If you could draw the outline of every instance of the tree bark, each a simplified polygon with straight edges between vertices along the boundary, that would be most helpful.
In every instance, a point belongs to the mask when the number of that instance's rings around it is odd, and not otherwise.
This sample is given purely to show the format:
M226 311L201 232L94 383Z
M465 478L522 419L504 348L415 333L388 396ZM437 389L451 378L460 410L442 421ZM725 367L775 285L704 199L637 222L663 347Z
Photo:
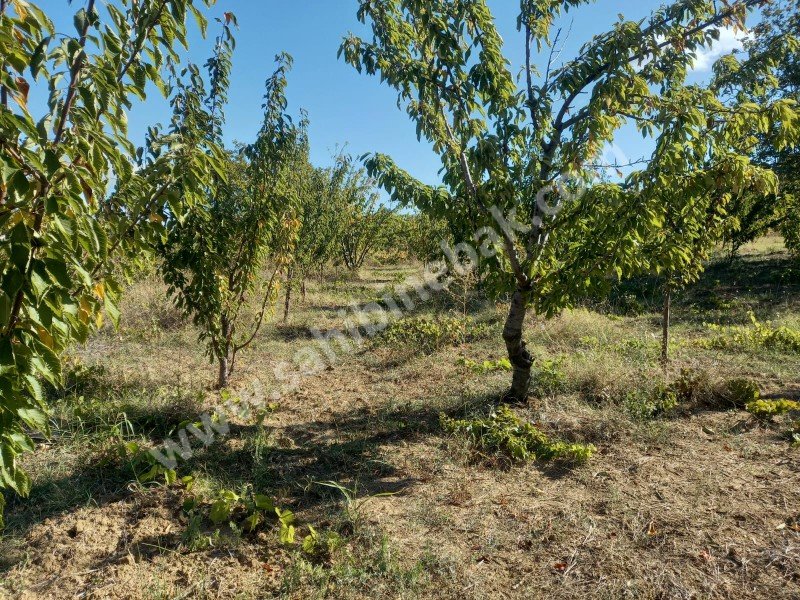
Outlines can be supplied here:
M228 386L229 378L229 362L227 356L222 356L218 358L219 364L219 369L218 374L217 389L223 389Z
M290 305L290 301L292 282L292 271L291 269L287 271L286 286L286 290L284 307L283 324L287 323L289 314Z
M664 289L664 297L662 317L662 338L661 359L662 365L666 371L669 364L669 343L670 329L671 307L671 286L667 283Z
M218 358L219 368L218 374L217 389L223 389L227 387L229 382L229 377L231 373L231 338L232 326L227 316L223 314L221 321L221 328L222 342L220 347L221 352Z
M511 388L503 399L509 402L524 403L527 398L531 377L531 371L533 360L527 349L523 336L524 322L530 297L530 290L518 287L515 291L511 302L508 315L503 332L503 338L506 344L509 359L512 365L513 372Z

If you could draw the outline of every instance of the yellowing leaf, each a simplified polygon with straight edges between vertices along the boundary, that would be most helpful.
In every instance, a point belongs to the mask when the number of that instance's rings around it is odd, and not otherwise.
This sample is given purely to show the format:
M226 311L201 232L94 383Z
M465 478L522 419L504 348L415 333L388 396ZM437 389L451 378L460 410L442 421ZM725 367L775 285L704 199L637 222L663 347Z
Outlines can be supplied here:
M88 324L90 320L90 316L92 312L92 306L87 298L83 297L80 301L79 306L79 317L82 323Z
M26 80L22 77L17 77L16 81L18 92L14 94L15 99L22 108L27 111L27 103L30 86Z
M37 331L39 335L40 340L50 349L54 349L54 339L48 331L41 327L37 327Z
M27 3L20 0L12 0L14 11L17 15L20 21L24 21L28 13L27 7Z

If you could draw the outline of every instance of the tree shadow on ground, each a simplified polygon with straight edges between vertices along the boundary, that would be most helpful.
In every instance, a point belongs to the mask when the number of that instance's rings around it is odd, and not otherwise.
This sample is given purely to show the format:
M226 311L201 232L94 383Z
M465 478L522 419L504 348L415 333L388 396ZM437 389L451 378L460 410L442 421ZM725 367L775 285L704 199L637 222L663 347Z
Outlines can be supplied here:
M63 389L47 388L46 397L52 412L49 436L34 436L39 445L38 451L25 457L24 468L34 475L29 496L24 499L6 489L6 533L23 534L34 525L54 516L88 505L100 505L119 500L130 494L130 484L136 481L136 472L130 460L121 457L119 446L128 441L160 443L190 419L194 419L203 411L202 394L198 391L170 387L144 377L122 381L111 372L99 367L82 368L67 372ZM142 464L136 467L142 473Z
M308 325L302 324L279 324L274 327L270 334L271 338L286 342L292 342L298 340L313 340L315 336Z
M786 383L777 391L766 393L762 393L761 396L763 399L770 400L786 399L800 402L800 382L793 382L791 383Z
M350 309L351 304L337 303L339 304L318 304L314 303L307 306L319 311L336 313Z
M760 319L770 319L790 307L800 307L800 270L797 263L785 254L774 254L742 257L735 260L718 260L709 264L698 282L677 293L673 299L673 323L700 324L704 322L716 322L724 325L748 323L748 310L755 309ZM660 314L663 302L662 291L663 279L648 276L626 280L613 286L608 296L599 302L587 301L586 305L596 311L625 316L633 316L651 313Z
M420 481L386 458L392 455L391 446L413 444L430 437L444 437L440 424L440 414L460 418L485 415L502 401L502 393L490 393L450 399L436 403L412 402L397 406L390 402L379 408L361 407L355 410L329 411L323 418L278 428L240 427L231 433L233 438L245 440L244 444L226 445L198 459L208 471L222 474L226 484L234 488L251 483L256 491L269 494L279 490L295 490L290 494L303 510L324 507L339 500L337 492L314 484L323 481L335 481L349 488L357 487L360 495L367 496L382 493L405 494ZM555 479L567 476L574 466L566 463L536 464L542 474ZM490 461L486 464L501 465L504 461ZM265 434L270 441L263 444ZM252 443L260 438L262 443ZM515 468L510 462L506 467Z
M35 482L32 486L28 497L22 498L12 493L6 495L7 504L5 512L7 534L24 535L29 529L51 517L70 512L81 507L91 505L99 506L120 500L131 494L129 484L136 478L128 464L107 464L87 461L73 471L61 477Z
M230 439L238 441L234 444L225 443L206 449L187 463L187 469L199 469L221 480L224 485L236 489L250 483L257 493L274 494L279 490L304 509L313 509L339 501L338 492L315 484L324 481L336 481L347 487L357 487L360 495L373 495L379 493L402 493L417 482L386 459L383 448L402 443L411 443L436 432L441 408L418 405L373 410L366 407L345 411L329 412L322 418L282 427L250 425L231 428Z
M356 281L360 284L365 285L383 285L395 283L396 281L395 279L379 278L360 278Z
M409 492L420 481L391 460L393 446L417 443L426 438L442 436L439 421L441 413L461 418L472 415L485 414L500 402L501 395L492 393L434 401L418 400L398 405L390 400L378 408L365 407L325 412L320 418L283 426L231 424L230 432L206 448L192 437L193 456L178 466L179 476L193 472L209 477L227 489L241 490L250 487L254 492L274 495L294 508L325 513L340 505L341 492L318 484L332 480L348 488L357 488L360 497L386 493L402 495ZM105 462L97 459L96 451L91 450L70 471L53 478L35 481L29 499L10 498L6 512L9 533L20 536L45 519L70 512L87 505L102 506L134 495L138 486L135 473L127 462L114 457ZM539 464L540 471L548 477L559 478L570 473L570 466ZM148 422L156 422L162 414L143 411L136 417ZM194 419L196 414L185 414L183 418Z
M126 434L133 434L155 440L163 438L189 417L200 413L203 400L202 390L179 389L148 378L143 375L137 378L121 380L113 373L98 367L91 367L75 373L67 373L63 389L46 388L46 396L52 412L53 438L78 434L90 435L113 432L120 430Z
M307 498L334 500L335 491L301 491L313 481L332 480L352 484L357 481L364 494L400 491L414 482L399 475L397 469L381 458L380 447L414 439L431 433L438 425L438 410L430 406L409 409L372 411L364 407L353 412L334 413L330 417L280 428L231 425L230 433L207 448L193 442L194 456L177 468L180 473L198 470L236 489L250 483L257 492L274 493L278 490L290 490L293 495L300 493L296 501L305 507ZM28 499L8 494L6 511L7 533L22 536L33 526L51 517L69 512L86 505L100 506L121 500L131 495L136 476L128 463L112 457L107 461L101 460L89 449L84 460L77 460L74 468L54 478L44 478L34 482ZM146 415L142 412L139 417L150 422L158 421L160 413ZM273 436L266 445L259 446L257 438L265 434ZM196 414L186 414L183 418L194 419Z

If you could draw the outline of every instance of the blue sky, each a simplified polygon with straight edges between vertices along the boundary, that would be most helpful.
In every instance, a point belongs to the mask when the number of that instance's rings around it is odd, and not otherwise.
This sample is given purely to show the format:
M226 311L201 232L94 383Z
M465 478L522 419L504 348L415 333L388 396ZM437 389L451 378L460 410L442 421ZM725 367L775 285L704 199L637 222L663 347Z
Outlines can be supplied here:
M359 74L336 55L343 37L350 31L363 32L364 28L356 20L357 0L219 0L207 15L213 19L230 10L236 14L239 23L226 130L228 140L250 140L259 125L264 81L273 68L274 55L285 50L295 58L294 69L290 75L288 94L292 110L303 108L309 112L313 162L320 165L328 164L332 153L343 144L355 155L376 151L391 155L402 166L424 182L438 183L439 162L428 146L417 141L414 127L403 110L397 109L395 93L374 77ZM644 17L661 3L656 0L601 1L569 13L562 21L565 29L572 28L563 57L568 58L591 36L607 29L623 13L628 20ZM517 0L489 0L515 74L523 64L523 43L516 28ZM167 104L153 91L147 101L134 106L129 119L132 139L139 143L148 125L168 120ZM53 18L59 31L72 33L72 13L86 3L81 0L40 0L40 6ZM648 151L648 144L635 132L623 131L616 143L629 158L637 158ZM187 59L202 64L210 53L212 42L194 34ZM709 61L703 60L703 68L694 77L701 78L708 73ZM209 39L217 33L213 21L209 28ZM726 49L734 42L728 39L718 50ZM41 90L33 89L31 94L41 94ZM38 105L35 96L30 104Z

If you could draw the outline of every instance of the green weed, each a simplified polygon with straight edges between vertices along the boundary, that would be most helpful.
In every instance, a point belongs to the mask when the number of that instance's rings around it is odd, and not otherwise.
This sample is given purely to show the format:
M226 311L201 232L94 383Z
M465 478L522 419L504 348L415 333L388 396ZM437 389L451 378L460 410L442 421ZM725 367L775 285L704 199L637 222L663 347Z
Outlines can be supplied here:
M220 533L217 529L214 535L206 535L203 529L203 520L201 514L189 514L187 524L181 538L182 544L188 552L198 552L206 550L211 547L217 547Z
M629 391L626 395L623 404L626 411L631 417L637 420L644 421L652 419L669 413L675 409L679 403L679 394L675 388L659 385L652 389L638 389Z
M420 597L419 588L424 582L427 566L420 560L409 566L401 564L386 535L370 530L366 530L349 540L348 544L336 542L335 551L325 563L315 560L315 556L303 552L296 555L281 584L282 597L296 597L302 591L303 597L316 598L344 597Z
M800 447L800 420L795 420L791 425L789 429L786 433L786 436L794 448Z
M532 395L539 398L546 397L552 397L566 390L567 384L567 379L566 375L562 369L564 359L560 356L559 358L538 360L535 363L533 376L529 390Z
M746 407L756 402L760 399L760 390L758 385L754 382L750 380L741 378L727 381L723 385L720 391L721 397L729 403L738 408Z
M499 371L504 371L508 372L512 370L512 366L510 360L506 358L495 360L486 360L481 363L465 358L461 358L457 362L477 374L483 375Z
M800 412L800 403L788 399L770 400L759 399L748 403L745 410L761 421L771 421L774 417L786 414L792 412Z
M800 330L785 326L774 326L770 321L763 323L758 321L754 314L750 311L749 315L751 322L751 326L739 326L725 327L717 325L708 325L709 329L717 334L713 338L698 342L702 347L714 349L754 349L793 353L800 353Z
M483 326L477 325L471 317L440 316L435 318L421 317L412 317L401 319L390 324L380 338L386 345L404 347L410 347L418 350L425 354L430 354L443 347L461 344L473 339L481 334Z
M336 551L344 545L344 538L336 532L328 530L319 532L309 524L308 529L309 533L304 539L302 543L302 551L315 560L328 562Z
M387 492L364 496L359 497L357 482L352 489L334 481L324 481L322 482L315 482L319 485L336 490L341 493L344 499L344 512L346 523L352 531L358 531L362 522L362 509L367 503L375 498L391 496L395 493Z
M507 405L500 405L489 417L481 419L465 420L452 419L443 414L439 416L441 425L447 433L467 436L472 444L482 449L503 454L516 461L540 460L547 461L562 459L575 462L584 462L596 452L595 446L551 440L548 436L532 424L521 420Z
M707 403L711 402L716 394L714 383L708 372L701 370L686 369L684 368L670 386L670 389L676 394L676 401L680 404Z

